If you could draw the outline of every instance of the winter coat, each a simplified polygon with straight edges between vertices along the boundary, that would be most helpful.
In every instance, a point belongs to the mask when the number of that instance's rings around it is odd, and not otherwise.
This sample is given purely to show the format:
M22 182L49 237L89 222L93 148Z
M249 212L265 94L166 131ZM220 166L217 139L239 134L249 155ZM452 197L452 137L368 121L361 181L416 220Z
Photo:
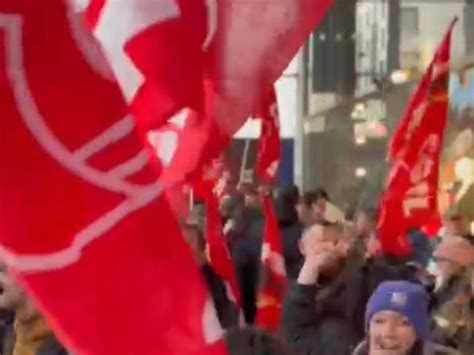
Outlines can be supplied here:
M435 341L444 345L452 347L458 350L462 353L470 354L474 354L474 300L469 278L465 275L458 275L448 282L446 286L437 291L434 295L434 300L432 310L432 320L433 318L432 329L433 337Z
M236 226L233 232L231 254L236 267L237 275L241 291L244 315L246 323L253 324L256 316L256 305L257 291L259 276L261 253L265 221L264 216L262 211L254 209L244 209L238 217L235 224Z
M455 350L441 345L427 342L423 344L423 349L420 355L463 355ZM352 355L368 355L368 345L366 341L364 341L356 348ZM418 355L417 353L412 355ZM413 354L408 354L411 355Z
M221 278L213 269L209 264L205 264L201 269L215 306L218 318L221 325L224 329L228 329L237 326L239 319L239 311L234 302L229 299L226 286Z
M415 277L411 271L404 267L392 267L378 261L360 265L352 260L347 260L345 268L337 278L327 283L322 282L320 286L310 286L300 285L295 282L290 287L284 307L282 325L283 333L286 339L298 355L345 355L350 354L364 337L365 333L364 320L365 308L371 294L381 282L391 280L401 280L414 281Z
M283 251L286 271L288 279L293 280L297 278L303 262L303 257L299 248L299 240L301 239L304 227L299 221L296 209L297 197L295 199L294 188L290 187L289 188L281 190L274 203L275 209L281 231Z
M43 317L39 316L39 315L27 321L16 321L10 324L8 329L9 339L4 339L3 344L2 355L68 355L68 353L64 347L59 343L53 333L49 330Z

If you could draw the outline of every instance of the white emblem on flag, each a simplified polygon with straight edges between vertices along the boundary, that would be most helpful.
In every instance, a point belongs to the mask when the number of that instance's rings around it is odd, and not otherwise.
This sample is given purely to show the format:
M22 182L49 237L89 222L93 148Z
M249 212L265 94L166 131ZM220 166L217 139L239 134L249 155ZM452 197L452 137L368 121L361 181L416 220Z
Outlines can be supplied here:
M127 116L114 124L95 137L91 137L89 141L77 150L71 151L50 128L38 107L28 82L24 66L24 56L22 43L23 35L22 30L23 20L20 16L0 14L0 29L4 29L6 71L18 109L25 125L39 145L64 168L91 184L112 192L125 196L124 200L105 214L92 221L76 234L69 246L56 252L40 255L34 254L20 255L13 252L4 246L0 246L0 256L10 265L21 271L28 272L34 272L58 269L74 263L80 259L83 248L106 233L133 212L148 205L161 194L162 189L158 182L146 185L140 185L129 182L125 179L141 171L148 162L148 156L145 151L137 151L135 156L129 160L121 162L108 171L102 171L88 164L88 160L111 145L124 139L134 132L134 125L132 117Z

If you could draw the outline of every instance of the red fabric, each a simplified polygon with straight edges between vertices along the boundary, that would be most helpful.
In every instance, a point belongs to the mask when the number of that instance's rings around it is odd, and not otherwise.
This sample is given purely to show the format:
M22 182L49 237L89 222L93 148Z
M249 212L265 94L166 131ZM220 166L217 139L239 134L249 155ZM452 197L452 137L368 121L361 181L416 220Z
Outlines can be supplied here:
M231 135L237 131L247 119L255 112L274 84L313 30L317 27L333 4L335 0L261 0L257 1L239 0L218 0L217 5L219 26L215 39L210 49L210 75L216 86L216 119L221 131Z
M446 47L447 42L451 42L451 31L458 19L455 19L451 24L444 40L440 47L439 47L434 59L425 73L415 93L411 99L406 112L391 142L388 155L389 161L394 162L398 157L398 156L406 154L405 150L409 149L415 153L419 150L417 149L422 143L422 139L417 139L413 138L411 133L414 129L413 124L416 122L415 113L422 103L425 102L427 97L437 88L433 88L433 75L440 70L439 64L449 62L449 47ZM418 116L422 117L426 117L426 113Z
M379 232L384 252L392 255L407 256L412 252L406 236L407 229L411 227L419 227L437 216L437 198L440 152L442 147L448 108L448 95L451 34L455 23L453 21L412 101L409 110L395 136L395 144L392 149L392 168L381 204L381 210L379 222Z
M262 264L263 271L257 303L257 318L256 322L259 327L275 331L280 330L280 323L282 308L286 291L287 283L280 229L272 204L271 197L263 196L263 206L266 219L263 244L262 247Z
M154 162L160 173L162 183L171 186L184 181L189 173L197 169L205 144L209 139L204 120L204 65L205 53L202 45L206 41L208 22L206 0L162 0L153 2L137 0L132 0L123 2L111 0L92 0L88 10L89 23L107 55L118 82L130 105L130 109L136 119L140 132L152 155L157 158ZM180 205L181 201L171 201Z
M94 33L101 43L113 67L118 81L130 102L133 113L146 130L166 123L169 118L184 108L202 110L203 84L203 66L204 54L201 47L205 40L207 29L207 13L205 0L162 0L155 2L136 0L121 2L110 0L91 0L88 17L96 17L96 21L89 21ZM140 80L134 81L130 72L136 70L141 74ZM121 65L126 58L130 61L125 65ZM191 57L194 65L189 65Z
M259 104L312 31L324 17L334 0L262 0L256 1L234 0L162 0L154 3L137 0L122 1L106 0L104 6L100 7L101 0L91 0L101 9L93 31L103 44L106 53L111 53L117 41L114 28L121 28L120 34L125 33L126 56L132 61L126 70L117 64L113 66L118 79L130 100L133 110L145 137L150 129L156 130L155 142L163 141L169 162L165 162L167 169L163 179L169 183L187 179L219 155L228 144L232 136L256 110ZM174 115L186 108L191 109L196 116L177 130L176 124L171 122ZM132 13L138 22L149 24L137 30L132 21L124 21L122 15ZM141 81L132 82L130 72L138 70L143 76ZM111 35L105 37L100 30L108 25ZM179 144L173 144L178 150L170 148L169 140L179 140ZM209 78L209 86L203 85L203 76ZM111 57L111 61L117 63L116 57L123 59L123 55ZM203 96L207 99L205 106Z
M281 151L281 144L279 126L279 118L277 100L275 89L273 89L266 100L264 101L262 109L258 116L261 120L262 124L261 137L259 142L258 153L257 173L265 181L269 183L274 183L280 161Z
M224 171L224 159L221 157L216 159L208 166L204 169L204 173L201 178L194 180L193 190L197 197L204 199L207 205L206 222L206 237L209 250L209 261L213 269L222 279L227 285L232 294L230 295L237 305L241 306L241 296L234 265L224 236L219 209L219 201L224 191L220 187Z
M219 326L199 271L156 182L158 177L148 168L142 145L134 132L133 120L125 119L127 108L116 85L89 65L91 57L82 53L73 38L63 1L1 0L0 5L0 165L0 257L11 266L44 311L65 345L75 352L83 355L138 354L197 355L208 354L207 341L218 334L210 328L211 323ZM225 354L221 343L215 353ZM74 32L74 39L85 39Z
M224 237L218 209L218 201L216 197L212 196L207 201L207 217L206 221L207 231L206 235L209 251L209 258L210 264L215 272L220 276L231 292L230 298L239 306L241 305L241 296L234 265Z
M435 238L440 236L440 233L443 227L443 223L442 223L441 219L437 218L430 221L423 225L421 229L423 233L425 233L430 239Z

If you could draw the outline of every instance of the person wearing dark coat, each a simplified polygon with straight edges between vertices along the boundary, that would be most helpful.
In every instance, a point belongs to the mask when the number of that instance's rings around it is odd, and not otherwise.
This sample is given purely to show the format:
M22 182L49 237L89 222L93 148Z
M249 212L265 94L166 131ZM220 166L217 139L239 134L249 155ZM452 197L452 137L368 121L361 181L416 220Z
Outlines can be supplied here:
M228 331L224 336L228 349L229 355L294 355L294 354L286 343L279 337L275 334L262 329L250 327L244 328L235 328Z
M39 312L33 302L24 292L10 274L4 267L0 267L0 307L3 311L2 338L2 347L0 350L1 355L67 355L68 353L64 347L59 343L45 319Z
M237 218L234 229L231 233L233 236L231 254L236 268L237 276L241 292L244 317L247 324L254 324L256 316L257 308L256 304L261 258L261 249L263 238L265 222L265 218L261 207L256 204L250 204L245 207ZM254 198L258 198L257 194Z
M209 263L206 253L206 242L204 236L198 223L191 219L181 225L182 229L183 235L192 250L194 257L200 268L205 281L208 288L215 307L218 319L222 328L227 329L237 326L239 321L239 311L234 301L232 301L228 293L227 288L224 282Z
M298 355L345 355L350 354L364 337L365 331L364 317L367 300L380 283L389 280L399 280L416 281L416 276L411 269L402 265L389 265L382 260L368 261L363 260L359 256L347 251L347 247L341 244L341 230L336 226L314 225L305 231L301 244L305 261L297 280L291 284L283 310L282 323L283 334L290 345ZM320 265L313 265L313 255L317 255L324 252L325 257L319 259Z
M285 266L288 279L293 280L297 278L303 262L303 258L299 246L299 242L301 238L304 227L299 220L296 205L298 204L299 196L298 188L295 186L288 186L280 189L275 201L275 209L281 232Z
M436 269L436 288L434 292L434 301L432 305L432 331L433 339L441 344L455 348L464 354L474 354L474 301L473 282L474 248L469 241L460 236L448 236L439 244L434 253Z
M239 311L236 305L229 297L226 286L221 278L214 270L210 264L206 263L201 266L201 271L204 277L216 309L218 319L222 328L227 329L237 326L239 321Z

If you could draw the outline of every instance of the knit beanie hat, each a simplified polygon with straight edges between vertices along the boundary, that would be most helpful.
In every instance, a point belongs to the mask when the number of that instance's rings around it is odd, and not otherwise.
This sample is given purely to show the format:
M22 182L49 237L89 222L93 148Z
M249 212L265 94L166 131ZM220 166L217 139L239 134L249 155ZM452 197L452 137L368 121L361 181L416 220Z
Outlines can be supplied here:
M428 309L430 300L427 292L421 285L412 283L405 281L391 281L380 284L369 300L366 310L366 329L368 332L371 319L378 312L389 310L399 313L406 317L416 331L418 339L426 340L429 334L429 329L430 321Z
M451 261L465 267L471 266L474 262L474 248L469 241L461 237L455 236L448 236L450 237L445 237L436 249L433 255L435 258L439 258Z

